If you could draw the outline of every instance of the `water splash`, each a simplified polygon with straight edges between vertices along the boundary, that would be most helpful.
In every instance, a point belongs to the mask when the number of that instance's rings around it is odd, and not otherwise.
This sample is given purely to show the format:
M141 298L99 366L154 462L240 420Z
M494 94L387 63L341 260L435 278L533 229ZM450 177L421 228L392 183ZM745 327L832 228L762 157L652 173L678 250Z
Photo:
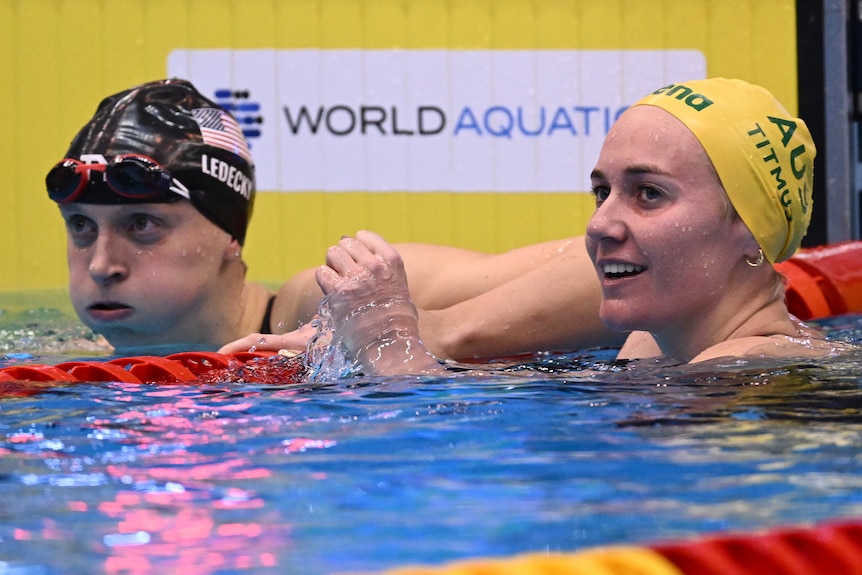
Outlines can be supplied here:
M315 335L309 340L306 356L306 364L309 369L308 380L312 382L330 381L356 375L359 368L356 362L349 359L339 342L339 338L336 334L334 325L332 321L328 295L322 299L318 311L317 317L311 322L316 331Z

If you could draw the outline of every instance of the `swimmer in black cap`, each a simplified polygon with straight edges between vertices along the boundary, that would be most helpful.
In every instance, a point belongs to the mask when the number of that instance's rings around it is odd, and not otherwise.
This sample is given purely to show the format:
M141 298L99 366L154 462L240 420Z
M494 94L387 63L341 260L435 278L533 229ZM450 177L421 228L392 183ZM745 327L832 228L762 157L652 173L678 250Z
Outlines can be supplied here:
M212 349L250 332L270 331L268 315L275 298L266 288L246 281L242 250L255 196L254 168L247 144L233 116L182 80L164 80L144 84L103 99L92 119L77 134L64 158L45 177L49 195L58 204L67 227L71 300L83 323L104 336L119 353L166 345Z
M67 226L70 291L76 312L87 325L105 337L118 353L200 349L234 351L250 348L303 350L312 329L281 334L309 321L322 294L311 270L291 278L277 294L247 280L242 250L255 196L253 163L240 130L232 116L183 80L165 80L147 83L103 99L92 119L82 128L63 159L51 169L46 179L49 196L58 203ZM423 308L423 331L438 356L459 358L495 356L568 346L610 345L622 340L598 321L599 290L581 237L528 246L497 255L428 244L398 244L410 276L414 302ZM509 306L509 314L489 313L512 301L511 293L534 293L536 284L542 287L541 310L531 306ZM580 319L576 328L555 329L547 319L558 317L561 302L573 302L572 314ZM567 270L548 285L548 270ZM569 266L585 270L583 274L568 274Z

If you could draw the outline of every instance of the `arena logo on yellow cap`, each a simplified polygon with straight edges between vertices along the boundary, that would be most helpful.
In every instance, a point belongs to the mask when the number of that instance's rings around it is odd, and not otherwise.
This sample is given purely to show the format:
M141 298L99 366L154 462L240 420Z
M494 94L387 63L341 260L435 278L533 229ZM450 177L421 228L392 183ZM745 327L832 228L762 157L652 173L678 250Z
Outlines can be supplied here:
M713 104L712 100L701 94L695 92L690 88L682 84L670 84L655 91L654 94L663 94L670 97L674 97L687 105L696 111L700 111Z

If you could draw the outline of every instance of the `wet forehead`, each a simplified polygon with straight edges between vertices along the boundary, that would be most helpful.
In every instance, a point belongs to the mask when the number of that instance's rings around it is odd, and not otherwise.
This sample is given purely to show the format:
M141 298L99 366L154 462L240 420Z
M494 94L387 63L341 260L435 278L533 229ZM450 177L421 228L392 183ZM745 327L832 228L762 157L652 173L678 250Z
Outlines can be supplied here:
M603 173L626 171L642 172L647 170L680 177L700 172L714 176L715 173L703 147L691 131L679 120L664 110L653 106L636 106L622 114L605 139L596 168Z
M96 220L109 220L127 217L131 215L142 214L147 214L159 217L165 217L169 216L187 218L199 215L196 209L187 200L169 203L145 203L123 204L96 204L75 202L58 206L62 215L80 214Z

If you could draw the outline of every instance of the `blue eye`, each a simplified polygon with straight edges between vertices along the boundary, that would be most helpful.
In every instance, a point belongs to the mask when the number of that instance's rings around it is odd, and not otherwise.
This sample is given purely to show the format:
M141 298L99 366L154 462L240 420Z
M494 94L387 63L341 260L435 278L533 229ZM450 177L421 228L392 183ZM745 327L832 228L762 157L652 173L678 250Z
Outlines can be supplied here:
M67 225L69 229L75 233L81 233L93 230L95 226L90 219L80 215L74 215L68 219Z
M150 229L155 225L155 221L150 216L143 214L137 214L132 219L130 227L136 231L146 231Z
M591 190L597 202L601 202L607 199L610 193L610 189L605 186L592 186Z
M660 199L664 196L661 192L655 188L648 186L643 186L641 189L641 198L648 201Z
M66 218L66 226L70 240L78 247L81 248L91 245L95 240L98 234L98 227L93 220L85 216L78 214L73 214Z

